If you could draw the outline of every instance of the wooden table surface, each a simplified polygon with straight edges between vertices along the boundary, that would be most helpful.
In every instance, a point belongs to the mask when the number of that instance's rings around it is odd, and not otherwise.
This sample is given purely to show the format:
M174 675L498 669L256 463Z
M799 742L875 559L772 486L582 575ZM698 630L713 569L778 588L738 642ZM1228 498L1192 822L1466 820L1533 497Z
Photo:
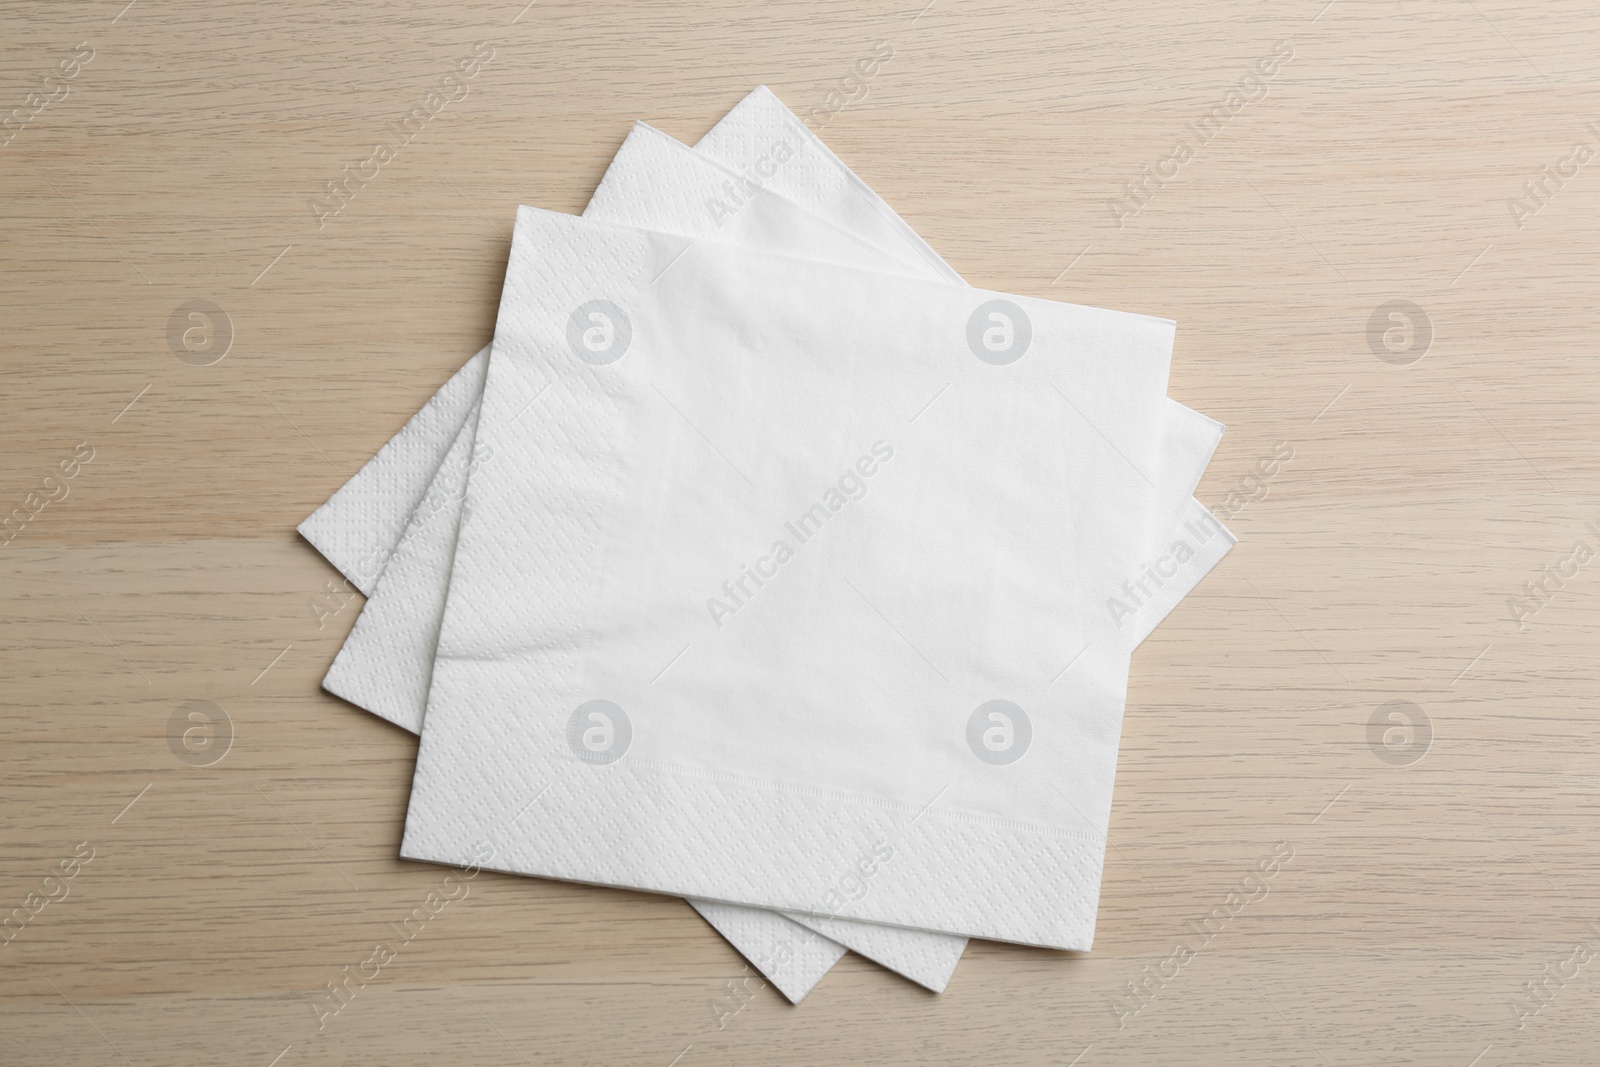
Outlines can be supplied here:
M1571 0L1310 0L1184 4L674 0L652 4L89 0L10 3L0 14L0 163L1 507L13 510L0 547L0 915L0 1062L22 1064L1016 1064L1594 1064L1600 1031L1599 523L1595 279L1600 267L1600 10ZM744 962L679 899L486 874L320 1030L312 1001L438 885L442 869L396 859L416 741L318 689L360 600L328 593L334 572L293 530L490 334L516 203L579 211L634 118L692 141L757 83L768 84L971 281L982 286L1166 315L1180 322L1172 395L1230 425L1200 492L1242 543L1136 654L1094 951L1086 956L975 942L940 997L850 955L796 1008L766 987L719 1021L716 1009ZM475 49L493 60L321 226L313 203ZM1265 895L1229 896L1276 854ZM893 52L865 84L845 82L859 59Z

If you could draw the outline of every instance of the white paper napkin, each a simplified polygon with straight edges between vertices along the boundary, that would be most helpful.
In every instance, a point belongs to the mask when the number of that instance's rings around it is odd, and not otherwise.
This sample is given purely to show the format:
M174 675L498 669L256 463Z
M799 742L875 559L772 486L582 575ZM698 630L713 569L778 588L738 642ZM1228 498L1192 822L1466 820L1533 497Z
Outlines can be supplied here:
M369 606L324 681L328 690L413 732L420 731L461 497L470 469L493 458L487 448L473 448L470 428L477 410L459 384L473 374L481 398L481 367L468 367L432 403L421 433L431 436L454 420L441 417L444 407L464 412L449 455L410 518L411 540L427 539L411 547L377 603ZM866 253L854 239L765 190L750 191L738 212L724 217L702 209L706 199L729 181L730 173L648 126L637 124L616 155L584 216L688 235L726 239L748 247L780 251L824 261L893 270L899 263L886 253ZM1221 425L1169 399L1161 449L1150 476L1157 487L1160 517L1152 528L1151 552L1161 547L1220 438ZM372 509L338 508L333 501L323 511L370 521ZM413 439L405 443L405 462L421 450ZM368 554L392 551L388 534ZM917 272L933 276L932 268L916 267ZM392 461L383 457L384 474Z
M490 457L471 452L471 433L463 430L434 483L414 511L411 530L388 562L381 594L366 610L360 632L349 641L329 673L325 688L410 729L419 731L451 555L460 494L469 470ZM628 139L589 213L604 216L691 218L699 229L760 246L792 248L807 254L895 269L896 258L864 247L861 242L767 193L754 194L765 210L746 210L726 225L704 209L705 195L731 177L663 134L640 125ZM735 907L725 905L701 911L720 930L736 930L748 959L771 962L763 969L786 993L797 999L830 967L842 949L781 918L737 916ZM908 946L897 932L852 929L856 924L839 923L836 928L862 953L896 963L912 980L942 990L962 951L962 940L931 934ZM371 528L371 510L342 509L355 517L349 542L370 557L382 555L359 536ZM437 409L464 398L454 381L433 406ZM440 419L431 411L420 432L433 434ZM404 463L413 463L414 445L406 446Z
M326 680L328 689L415 731L420 726L449 560L454 548L455 514L449 506L457 501L470 466L493 460L489 453L469 454L470 434L463 434L423 503L384 580ZM588 212L591 217L628 216L637 221L685 218L705 231L770 245L775 241L769 234L790 231L768 219L746 236L739 224L762 221L764 204L759 199L741 215L712 225L709 214L698 211L703 190L714 191L728 177L701 164L698 184L683 190L685 148L647 127L639 127L620 151ZM917 936L840 920L825 929L855 949L932 988L942 990L959 956L961 940L930 934ZM1164 472L1179 474L1163 498L1175 502L1185 499L1214 447L1219 426L1175 404L1176 414L1168 428L1171 446ZM819 245L812 239L811 254L846 258L854 254L849 246Z
M475 410L481 397L489 350L486 345L446 382L342 487L298 525L298 532L364 594L370 595L411 517L428 492L432 480L457 434Z
M757 86L695 144L695 151L737 173L732 195L721 189L702 205L708 215L728 209L742 210L752 188L774 192L928 275L963 280L900 216L854 173L765 86ZM489 347L482 348L342 487L300 524L298 531L365 594L370 591L460 428L466 424L481 394ZM1216 523L1197 501L1183 509L1183 522Z
M477 434L506 459L480 467L470 481L412 798L403 854L448 862L464 840L496 839L507 870L826 913L833 885L884 846L907 856L878 873L879 891L839 903L842 916L1062 947L1089 945L1127 662L1102 604L1124 575L1136 572L1153 498L1148 469L1158 454L1171 322L856 271L522 209ZM578 753L628 742L636 754L594 774ZM929 876L952 848L966 853L954 885ZM1037 752L996 777L983 752ZM593 819L599 842L568 822L578 811ZM1017 807L1023 820L998 830L984 824ZM949 774L939 806L919 793ZM535 796L553 817L524 818ZM1066 783L1053 784L1046 767L1071 768ZM894 459L893 476L865 482Z
M480 355L449 383L434 401L397 436L397 445L389 449L362 472L362 476L354 480L349 488L340 494L315 516L313 520L329 518L337 515L363 481L377 482L384 480L381 476L385 469L384 459L388 456L409 455L417 450L413 447L407 447L418 438L430 438L437 440L446 435L441 434L431 427L438 419L429 417L436 414L437 410L450 402L477 391L481 382L482 356ZM928 972L925 965L923 974L911 973L912 979L921 981L933 988L942 988L959 950L953 953L947 950L941 953L929 953L925 944L921 950L910 954L895 951L895 946L872 945L859 943L852 946L885 963L903 970L916 967L919 962L927 965L929 955L937 956L932 972ZM1168 554L1158 561L1157 569L1167 574L1167 581L1152 573L1149 579L1167 591L1167 601L1175 604L1177 590L1188 587L1175 580L1169 568L1187 560L1191 564L1214 552L1217 547L1231 542L1231 538L1226 540L1219 539L1209 550L1203 548L1192 554L1183 543L1176 546L1179 550L1176 555ZM763 90L755 93L712 133L714 134L732 127L736 118L742 113L747 116L760 113L761 105L770 105L769 110L775 109L781 119L788 117L787 111ZM422 511L431 516L451 509L452 500L449 495L440 493L440 486L436 484L423 502ZM859 197L862 187L834 157L823 148L823 153L830 162L833 173L846 175L847 179L842 184L848 195ZM1146 602L1137 620L1138 637L1142 637L1164 612L1158 610L1154 603ZM891 942L904 932L858 924L839 923L835 926L861 927L864 939L882 941L882 937L873 935L887 933ZM1198 524L1191 524L1191 529L1209 541L1217 527L1203 511L1199 509ZM330 541L336 546L338 542L317 529L315 522L308 522L307 536L316 543L326 546ZM405 492L397 493L392 491L367 494L369 500L376 498L394 508L393 501L406 498ZM375 548L365 550L358 554L351 554L349 558L381 559L384 552L381 539ZM344 528L357 532L381 527L381 523L376 526L372 523L359 521L344 524ZM752 951L746 947L746 955L758 960L771 955L760 950ZM937 935L924 935L923 941L938 941ZM330 551L325 547L331 558L340 555L337 547ZM344 507L345 513L360 512L361 508ZM324 523L323 530L341 528L337 525ZM866 217L875 218L881 214L876 211L868 211ZM708 914L725 931L727 926ZM1185 538L1195 539L1194 533L1184 533ZM359 568L350 567L358 573L353 576L359 581ZM901 226L900 232L909 233L909 228ZM932 259L937 260L929 251L923 254ZM761 160L758 155L755 160L755 165L760 166ZM709 135L703 145L711 141L713 137ZM449 522L453 533L453 514ZM379 509L369 508L364 509L368 513ZM1202 572L1205 564L1194 569ZM708 912L707 908L702 907L702 912ZM1140 578L1141 586L1146 579ZM809 138L809 133L805 131L805 137ZM393 470L392 463L388 469Z

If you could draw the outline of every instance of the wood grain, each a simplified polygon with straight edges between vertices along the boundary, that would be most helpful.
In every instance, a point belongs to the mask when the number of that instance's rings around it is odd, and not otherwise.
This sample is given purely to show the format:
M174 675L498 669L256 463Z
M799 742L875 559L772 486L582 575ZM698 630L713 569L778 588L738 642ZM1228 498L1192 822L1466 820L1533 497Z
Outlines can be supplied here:
M3 507L31 515L0 549L1 912L61 891L0 948L0 1061L31 1064L818 1063L1592 1064L1600 970L1572 953L1600 946L1596 563L1565 562L1600 550L1595 339L1600 158L1578 165L1574 146L1600 153L1599 12L1572 0L1521 6L1503 0L1165 4L674 0L657 4L93 0L75 5L16 2L0 14L0 106L38 113L0 137ZM489 335L516 203L578 211L635 117L691 141L758 82L799 110L816 109L879 41L894 49L863 95L825 120L824 138L976 285L1168 315L1181 323L1172 394L1231 427L1200 494L1215 507L1243 485L1255 496L1229 519L1243 543L1136 655L1094 953L1078 956L974 943L946 994L934 997L851 955L797 1008L765 989L719 1029L711 1006L744 963L679 900L486 874L320 1030L312 998L424 898L444 872L395 859L416 742L317 688L359 604L320 620L311 609L333 572L293 531ZM479 43L495 50L479 76L320 230L309 204ZM1280 41L1294 54L1132 213L1107 207L1175 148ZM176 358L168 319L188 300L212 300L232 321L231 348L209 367ZM167 735L185 701L211 701L231 722L231 749L209 767L182 762ZM1368 319L1391 299L1422 307L1433 331L1424 359L1400 365L1375 354ZM1196 927L1275 846L1294 850L1265 895L1199 935ZM1432 730L1373 746L1368 722L1393 700L1420 708ZM1283 441L1295 455L1263 488L1245 476ZM1507 606L1548 568L1566 568L1520 615ZM94 858L48 884L83 841ZM1186 936L1195 955L1164 964Z

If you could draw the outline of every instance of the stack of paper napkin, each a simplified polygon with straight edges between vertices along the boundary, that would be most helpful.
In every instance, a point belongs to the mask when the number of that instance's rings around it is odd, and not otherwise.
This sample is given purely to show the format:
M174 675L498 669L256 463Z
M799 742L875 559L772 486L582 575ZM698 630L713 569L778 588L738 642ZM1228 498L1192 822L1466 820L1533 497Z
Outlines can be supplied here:
M422 736L402 849L406 858L682 895L792 1001L801 999L848 948L939 992L971 936L1085 951L1092 941L1131 651L1235 542L1191 495L1223 427L1165 396L1175 327L1169 320L971 288L767 89L754 91L691 149L640 123L623 144L582 217L520 208L494 336L300 531L370 599L323 682L328 691Z

